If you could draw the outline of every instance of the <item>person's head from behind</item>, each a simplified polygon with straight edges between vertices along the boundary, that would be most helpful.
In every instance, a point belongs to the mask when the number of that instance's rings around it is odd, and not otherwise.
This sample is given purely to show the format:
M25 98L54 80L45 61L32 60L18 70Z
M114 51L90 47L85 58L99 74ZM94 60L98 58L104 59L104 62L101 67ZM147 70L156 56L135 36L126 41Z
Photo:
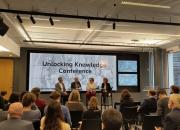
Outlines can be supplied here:
M20 99L21 103L22 101L23 96L27 93L27 91L23 91L20 95Z
M178 86L172 85L171 88L171 94L178 94L179 92L180 91Z
M108 109L103 112L102 117L102 122L104 129L105 130L120 130L121 126L123 121L121 113L115 109L111 108L112 109Z
M9 98L9 103L19 102L20 100L19 94L16 93L12 93Z
M79 78L77 77L75 77L74 80L74 82L78 83L79 82Z
M156 91L154 90L149 90L148 92L148 96L156 96Z
M159 99L163 99L162 98L167 96L167 94L165 90L164 89L160 89L157 93Z
M57 102L60 102L61 95L58 91L54 91L50 93L49 97L53 100Z
M22 103L18 102L13 102L15 103L10 104L8 111L9 117L12 118L17 118L18 119L22 117L23 113L23 107Z
M93 95L90 99L89 104L89 109L95 110L98 109L98 99L94 96Z
M131 96L131 95L128 89L123 89L121 93L121 100L130 98Z
M69 96L68 101L70 101L79 102L80 100L80 96L79 91L74 89L74 91L73 89Z
M171 94L169 99L168 106L170 109L174 109L175 108L180 109L180 95L178 94Z
M36 97L37 99L39 97L40 93L40 88L36 87L35 87L31 90L31 94L32 92Z
M31 107L34 103L36 99L35 95L33 93L29 92L28 92L26 93L25 93L22 99L22 103L24 107Z
M61 127L61 123L59 122L65 120L63 119L63 115L61 110L60 103L56 101L52 100L49 104L47 110L47 112L45 118L45 125L44 130L59 130Z
M94 78L89 78L89 83L92 83L90 84L94 83Z
M108 80L105 76L103 79L103 83L108 83Z
M59 83L63 83L63 77L58 77L58 79Z

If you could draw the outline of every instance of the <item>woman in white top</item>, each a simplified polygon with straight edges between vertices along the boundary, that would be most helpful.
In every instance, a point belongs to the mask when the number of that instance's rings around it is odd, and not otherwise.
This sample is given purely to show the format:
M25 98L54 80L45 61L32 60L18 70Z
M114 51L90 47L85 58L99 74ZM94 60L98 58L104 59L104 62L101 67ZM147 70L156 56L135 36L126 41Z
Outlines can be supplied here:
M96 95L96 84L94 82L94 78L89 78L89 82L87 84L86 90L87 90L86 95L87 101L88 99L88 102L91 97Z

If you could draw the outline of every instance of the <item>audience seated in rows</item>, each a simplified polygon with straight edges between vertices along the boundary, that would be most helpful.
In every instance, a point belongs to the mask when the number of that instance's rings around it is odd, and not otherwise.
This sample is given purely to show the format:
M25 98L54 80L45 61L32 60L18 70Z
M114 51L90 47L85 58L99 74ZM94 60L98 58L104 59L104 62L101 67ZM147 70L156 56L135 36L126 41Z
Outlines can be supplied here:
M88 106L88 110L83 113L82 119L100 119L101 117L101 110L98 109L98 100L94 95L92 98L91 96Z
M169 96L168 98L167 94L165 90L159 90L157 94L158 95L157 108L157 115L160 116L161 116L162 120L163 121L165 117L170 111L170 110L168 107Z
M52 100L49 104L47 108L47 110L46 114L41 120L40 130L70 130L70 127L68 123L65 123L63 116L63 113L62 112L60 103L54 100Z
M62 99L60 99L61 97L60 93L58 91L54 91L50 93L50 97L52 101L55 101L59 103L60 105L60 107L62 111L64 119L65 123L66 121L71 127L72 122L71 124L71 119L69 109L65 106L60 104L60 100ZM48 105L47 107L46 105L45 112L45 116L46 114Z
M142 114L142 116L146 114L147 115L151 113L155 113L157 109L157 105L156 92L155 90L149 90L148 92L148 96L150 96L146 99L145 99L141 106L138 108L138 112Z
M34 130L34 128L32 124L32 122L23 120L21 118L23 114L23 105L19 102L15 102L17 103L12 103L9 107L8 112L9 116L8 120L6 120L0 123L0 130Z
M40 92L40 88L36 87L31 90L31 91L36 97L35 103L41 112L41 115L43 115L45 106L46 106L46 104L45 100L39 98Z
M102 124L103 130L120 130L121 126L122 126L123 120L121 113L115 109L111 108L106 110L105 110L102 115Z
M6 111L9 109L10 104L14 103L15 102L19 102L20 101L19 94L15 93L12 93L9 98L8 102L9 103L5 105L3 110Z
M23 114L22 119L31 121L35 122L34 121L40 120L41 116L41 114L38 108L35 104L36 97L35 96L35 95L30 92L26 92L28 93L25 93L22 99L23 109Z
M85 108L82 102L80 102L80 95L78 90L74 89L73 89L69 96L68 101L66 104L66 105L69 109L69 111L85 111Z
M163 126L165 128L162 130L180 130L180 95L178 94L174 94L170 95L168 106L171 110L171 112L166 115ZM161 130L161 128L156 128L156 130Z

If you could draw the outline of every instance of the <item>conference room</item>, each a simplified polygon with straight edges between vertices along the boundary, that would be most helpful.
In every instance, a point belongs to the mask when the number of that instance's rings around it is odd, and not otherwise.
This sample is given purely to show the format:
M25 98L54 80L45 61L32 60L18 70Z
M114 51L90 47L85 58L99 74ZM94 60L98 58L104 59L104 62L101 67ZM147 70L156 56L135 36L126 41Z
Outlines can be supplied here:
M0 130L24 129L39 130L68 130L72 129L87 130L180 130L180 96L179 92L180 88L180 27L180 0L174 0L86 0L0 0Z

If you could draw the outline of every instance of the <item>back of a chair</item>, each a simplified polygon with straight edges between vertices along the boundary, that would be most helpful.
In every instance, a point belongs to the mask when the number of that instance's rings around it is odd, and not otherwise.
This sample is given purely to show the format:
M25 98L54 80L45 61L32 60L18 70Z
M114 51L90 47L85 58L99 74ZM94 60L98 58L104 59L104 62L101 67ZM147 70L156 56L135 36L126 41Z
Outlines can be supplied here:
M127 121L136 121L137 119L138 114L137 110L138 106L134 106L130 107L124 107L124 109L122 113L123 117L124 120Z
M71 120L72 124L72 128L78 128L79 126L79 122L82 121L82 115L83 111L70 111Z
M146 115L145 114L144 119L142 127L142 130L155 130L155 126L162 126L161 121L161 117L156 115Z
M7 120L8 112L6 111L0 111L0 122L6 120Z
M34 130L40 130L40 120L35 121L33 122Z
M82 123L81 128L80 130L101 130L101 119L83 119Z

